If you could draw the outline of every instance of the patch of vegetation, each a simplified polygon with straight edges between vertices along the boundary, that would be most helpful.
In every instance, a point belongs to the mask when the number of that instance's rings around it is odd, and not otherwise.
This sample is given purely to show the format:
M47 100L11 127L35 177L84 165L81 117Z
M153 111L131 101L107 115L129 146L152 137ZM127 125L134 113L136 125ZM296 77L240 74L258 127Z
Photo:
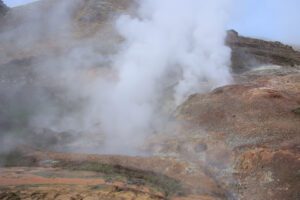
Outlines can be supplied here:
M168 198L174 195L184 195L183 188L180 182L176 180L165 175L153 172L127 168L119 165L112 165L94 162L69 162L61 161L55 166L71 170L90 171L102 173L107 180L125 180L128 184L141 185L149 186L163 193Z
M107 181L120 181L125 182L130 185L143 186L147 186L151 188L155 191L162 192L166 198L176 195L184 195L184 189L179 181L165 175L158 173L136 169L127 168L119 165L115 165L105 164L97 162L73 162L61 160L58 160L58 162L54 163L53 166L68 170L79 171L90 171L97 172ZM7 167L31 167L38 166L38 161L33 157L28 156L24 155L20 150L16 150L5 154L0 154L0 166ZM52 174L44 174L49 176Z
M21 151L16 150L6 153L0 154L0 166L7 167L21 167L25 166L27 167L36 166L37 162L37 160L36 159L31 157L25 156L24 155Z

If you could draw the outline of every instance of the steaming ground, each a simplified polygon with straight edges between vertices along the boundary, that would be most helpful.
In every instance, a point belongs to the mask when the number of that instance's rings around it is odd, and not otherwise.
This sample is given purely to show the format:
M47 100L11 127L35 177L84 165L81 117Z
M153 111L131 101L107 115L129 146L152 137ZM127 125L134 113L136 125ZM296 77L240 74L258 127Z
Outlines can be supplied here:
M229 70L230 60L230 49L224 45L226 18L230 2L226 1L197 2L192 0L158 1L140 0L136 14L130 14L130 6L126 5L114 8L120 12L123 8L128 14L100 16L82 16L86 5L82 1L53 1L37 2L25 8L15 8L2 20L7 26L0 33L2 52L2 77L1 96L3 108L2 123L4 140L15 141L14 137L26 137L25 143L37 143L34 138L53 138L53 144L71 143L70 147L64 146L73 150L83 145L87 149L97 152L116 153L139 153L138 148L148 136L159 131L172 122L169 111L175 110L190 94L209 91L218 86L230 83L231 77ZM96 31L88 36L77 28L86 20L100 27L101 33ZM102 6L111 7L109 3L98 3ZM101 22L93 22L94 18L107 21ZM209 25L205 22L208 17L212 21ZM73 18L78 19L79 23L75 24ZM109 33L111 40L104 38ZM21 65L24 72L18 71ZM39 144L42 148L48 144Z
M223 1L143 0L139 1L123 0L100 1L96 0L43 0L36 3L10 10L0 21L0 166L0 198L55 199L135 199L218 200L222 199L293 200L299 196L299 159L300 67L300 54L291 47L277 42L269 42L241 36L233 30L225 32L226 20L231 5L229 1Z

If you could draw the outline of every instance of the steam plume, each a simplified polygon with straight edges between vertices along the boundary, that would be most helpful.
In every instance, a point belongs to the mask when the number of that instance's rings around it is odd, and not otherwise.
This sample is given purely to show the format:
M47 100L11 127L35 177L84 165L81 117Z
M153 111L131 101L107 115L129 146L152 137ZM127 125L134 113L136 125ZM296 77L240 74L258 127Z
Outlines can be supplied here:
M3 80L0 89L2 102L6 102L0 118L0 123L7 124L5 129L1 130L9 135L20 134L13 127L21 127L23 133L28 134L36 131L41 135L51 135L57 133L69 133L58 140L63 143L65 147L71 142L71 148L81 151L90 148L97 152L116 153L136 153L137 147L141 145L148 135L159 130L167 122L169 113L163 107L170 107L174 109L193 93L206 92L218 86L229 83L231 79L229 70L230 54L229 48L224 45L226 19L230 5L230 0L214 0L210 1L196 0L140 0L137 15L123 15L116 20L116 29L118 33L124 40L116 51L108 51L104 38L98 38L97 34L87 39L79 37L74 37L73 17L79 6L84 6L81 0L65 0L52 3L45 0L46 15L41 8L42 2L32 5L25 11L20 8L17 18L21 18L24 22L15 28L11 28L0 33L2 47L6 48L4 52L0 57L3 63L8 63L5 69L9 75L13 76L17 84L11 84L10 80ZM19 75L18 63L10 63L11 58L32 53L24 47L30 47L42 55L40 59L31 58L36 62L29 61L26 65L26 71L25 78ZM91 142L97 141L99 137L105 139L104 147L100 144L96 148L92 148ZM49 49L40 44L40 41L51 44ZM14 141L9 137L3 137L10 141ZM9 45L7 41L15 41ZM36 138L34 134L29 140ZM80 144L84 149L79 149Z
M226 0L201 1L195 0L141 0L138 12L138 17L122 16L116 21L117 29L125 41L120 51L116 56L113 63L118 73L119 79L108 96L106 110L102 118L107 133L112 135L115 144L116 138L120 138L120 145L132 145L133 137L138 143L150 131L153 120L159 118L157 109L161 99L161 90L164 86L164 80L168 79L168 74L177 74L177 83L174 88L174 99L177 105L183 102L189 95L199 92L205 92L215 87L228 83L231 79L228 66L230 61L230 49L224 45L224 39L226 35L225 25L230 2Z

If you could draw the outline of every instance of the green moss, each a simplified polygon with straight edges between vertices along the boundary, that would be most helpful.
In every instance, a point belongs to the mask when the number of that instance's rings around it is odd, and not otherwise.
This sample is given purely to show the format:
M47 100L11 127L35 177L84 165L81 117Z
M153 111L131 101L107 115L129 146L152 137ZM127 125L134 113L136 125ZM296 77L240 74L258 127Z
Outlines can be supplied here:
M105 179L110 181L119 180L125 181L129 184L150 186L150 187L154 188L159 191L164 193L167 198L173 195L179 195L183 194L183 190L182 186L179 181L176 180L167 176L149 171L145 171L134 169L132 169L117 165L112 165L94 162L66 162L62 161L56 166L70 170L74 170L91 171L102 173Z

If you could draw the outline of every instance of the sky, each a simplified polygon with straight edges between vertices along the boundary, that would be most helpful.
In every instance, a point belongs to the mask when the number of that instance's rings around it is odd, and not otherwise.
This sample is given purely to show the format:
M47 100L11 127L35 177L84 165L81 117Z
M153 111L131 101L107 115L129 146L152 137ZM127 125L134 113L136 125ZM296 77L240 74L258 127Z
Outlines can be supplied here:
M300 46L300 14L299 10L300 6L300 0L234 0L233 8L231 11L232 15L228 25L228 29L235 29L242 35L261 38L270 40L274 40L283 42L288 44L292 44ZM32 2L38 0L3 0L8 6L12 7Z
M235 1L235 5L233 10L233 14L231 18L230 23L228 27L233 28L243 35L268 39L273 40L281 41L285 43L290 44L300 45L300 0L238 0L240 1Z
M10 7L18 6L21 5L29 3L36 1L39 1L37 0L1 0L8 5Z

